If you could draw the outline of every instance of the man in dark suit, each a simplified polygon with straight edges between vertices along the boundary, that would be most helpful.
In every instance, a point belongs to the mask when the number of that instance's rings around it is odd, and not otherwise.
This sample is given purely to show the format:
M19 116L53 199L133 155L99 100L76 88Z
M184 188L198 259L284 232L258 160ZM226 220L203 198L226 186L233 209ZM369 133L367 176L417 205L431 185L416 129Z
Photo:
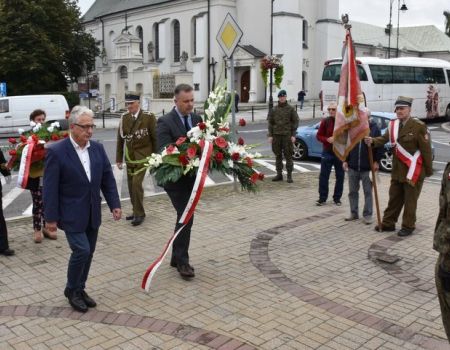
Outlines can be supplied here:
M8 235L6 223L3 212L2 199L2 186L0 181L0 255L11 256L15 254L14 250L10 249L8 241ZM10 184L11 180L11 175L10 170L6 168L6 160L2 151L0 149L0 173L5 177L6 183Z
M58 227L65 232L67 240L72 251L68 265L67 282L64 293L72 307L77 311L86 312L89 307L95 307L96 303L85 291L85 284L87 280L101 222L101 190L115 220L119 220L121 216L120 201L110 162L102 145L90 140L95 126L93 122L93 112L86 107L76 106L72 111L70 119L70 137L56 143L48 147L45 163L43 198L45 204L44 208L47 230L54 233Z
M175 89L174 96L175 107L171 112L158 119L157 124L157 131L158 147L161 152L166 146L177 141L178 138L186 136L187 132L193 127L203 120L193 113L194 103L194 94L193 89L190 85L184 84L180 84ZM195 277L194 269L189 263L189 256L188 252L191 232L194 216L192 217L173 243L171 266L176 267L180 274L184 278L190 278ZM180 180L174 183L168 183L164 187L177 213L176 231L183 225L179 221L191 195L195 180L195 176L182 176Z

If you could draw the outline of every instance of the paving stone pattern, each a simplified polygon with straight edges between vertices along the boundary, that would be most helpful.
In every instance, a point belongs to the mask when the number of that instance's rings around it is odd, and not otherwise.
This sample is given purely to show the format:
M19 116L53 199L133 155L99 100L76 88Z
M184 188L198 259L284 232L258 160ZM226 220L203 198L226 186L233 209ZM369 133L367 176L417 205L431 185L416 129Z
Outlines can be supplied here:
M342 220L348 215L348 200L344 196L341 208L330 204L318 208L314 203L317 198L317 174L296 174L293 184L265 182L258 194L234 193L231 186L219 186L206 189L196 213L190 253L197 276L191 281L182 280L166 260L157 273L149 294L140 289L141 278L148 264L158 256L174 225L175 216L167 196L146 197L147 218L142 226L132 227L127 221L113 222L106 208L87 290L99 305L84 315L71 310L63 294L69 250L62 231L57 241L32 242L30 219L8 223L11 245L18 254L12 258L0 257L0 349L327 349L449 349L443 329L433 279L436 254L432 249L432 233L437 213L438 185L425 183L419 205L417 232L403 240L391 234L374 232L372 225ZM387 201L388 179L384 177L379 185L382 211ZM395 256L399 261L392 264L384 262ZM124 212L129 213L129 202L123 202Z

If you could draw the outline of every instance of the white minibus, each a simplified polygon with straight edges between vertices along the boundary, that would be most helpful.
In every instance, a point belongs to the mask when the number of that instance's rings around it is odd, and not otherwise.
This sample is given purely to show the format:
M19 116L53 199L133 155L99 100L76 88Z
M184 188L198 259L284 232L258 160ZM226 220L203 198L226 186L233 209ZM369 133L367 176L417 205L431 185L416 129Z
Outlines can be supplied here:
M385 59L374 57L360 57L356 59L361 83L361 87L365 97L367 106L371 111L390 112L394 111L394 102L398 96L407 96L413 98L412 115L421 119L430 119L440 117L444 117L450 120L450 62L438 59L411 57ZM332 101L337 101L337 97L342 59L332 59L325 62L322 78L321 87L322 102L325 106Z

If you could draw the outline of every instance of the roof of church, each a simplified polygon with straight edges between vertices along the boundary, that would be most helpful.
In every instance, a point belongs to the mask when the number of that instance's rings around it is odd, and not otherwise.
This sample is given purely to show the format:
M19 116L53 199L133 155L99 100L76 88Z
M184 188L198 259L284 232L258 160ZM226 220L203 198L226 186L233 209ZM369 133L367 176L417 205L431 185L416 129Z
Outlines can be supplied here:
M241 47L246 51L255 57L258 58L266 56L266 54L258 49L251 45L238 45Z
M400 27L399 34L399 48L419 52L425 52L450 51L450 37L433 25L425 25L427 26ZM376 46L389 47L389 36L385 32L385 28L365 23L352 21L352 37L355 43ZM397 47L397 27L392 28L390 47L393 49Z
M81 21L86 22L96 19L95 18L115 13L129 10L137 8L160 4L175 1L173 0L96 0L86 13L83 16Z

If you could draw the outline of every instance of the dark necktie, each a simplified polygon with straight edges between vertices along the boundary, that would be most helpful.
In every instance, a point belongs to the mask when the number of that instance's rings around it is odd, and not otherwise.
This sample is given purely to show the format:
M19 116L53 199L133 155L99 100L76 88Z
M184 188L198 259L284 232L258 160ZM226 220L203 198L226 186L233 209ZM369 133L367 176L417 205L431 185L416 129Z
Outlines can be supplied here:
M191 128L188 121L188 116L186 115L183 116L184 120L184 123L186 131L187 133Z

